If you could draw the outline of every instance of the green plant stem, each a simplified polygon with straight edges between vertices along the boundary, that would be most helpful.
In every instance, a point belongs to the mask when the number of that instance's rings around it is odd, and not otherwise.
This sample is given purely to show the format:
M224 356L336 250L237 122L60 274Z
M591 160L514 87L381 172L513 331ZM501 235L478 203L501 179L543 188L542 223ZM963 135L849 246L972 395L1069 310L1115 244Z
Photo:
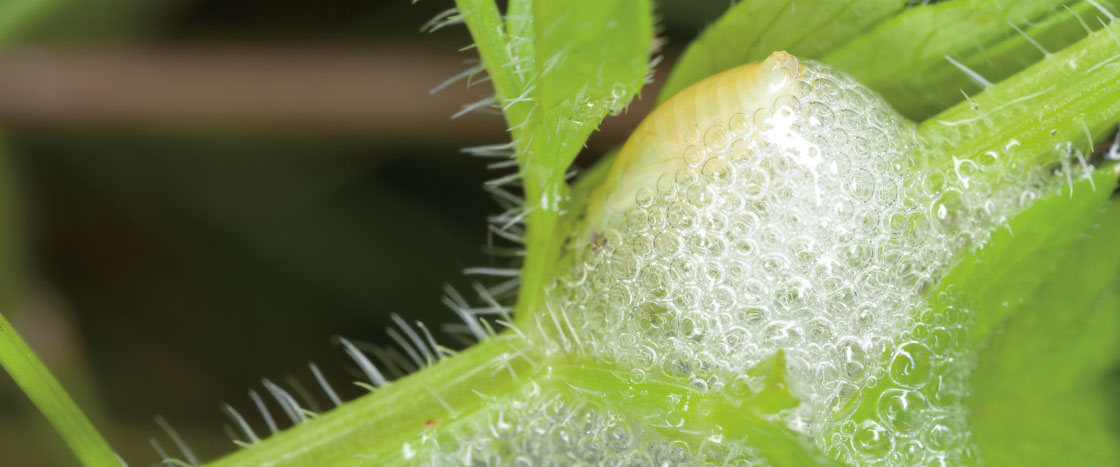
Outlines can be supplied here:
M526 172L526 200L548 198L556 200L552 202L544 201L530 204L527 220L525 243L527 247L525 262L521 270L521 281L514 313L515 322L524 328L539 307L547 285L547 280L551 277L561 251L563 233L559 231L560 209L552 203L559 202L560 194L550 194L543 192L537 187L544 186L532 179L537 173L531 170ZM561 179L558 185L563 192L569 190Z
M499 397L518 387L519 383L531 380L533 371L540 370L531 363L538 362L525 354L524 341L512 333L503 333L433 365L380 388L373 393L343 404L337 408L229 455L211 464L217 466L256 465L310 465L399 464L408 449L406 443L418 441L425 430L439 430L458 419L479 410L490 397Z
M992 152L1013 160L1022 167L1050 167L1063 162L1062 145L1071 142L1086 153L1092 152L1092 141L1110 132L1120 119L1120 22L1115 21L1106 27L1092 33L1080 41L1044 59L1012 77L993 85L969 101L960 103L923 122L918 128L918 137L927 144L927 162L943 170L951 170L956 159L976 159L985 153ZM996 179L981 182L997 188L1003 174L991 173Z
M556 176L550 168L532 163L533 141L524 130L531 104L519 102L505 107L503 113L511 131L519 166L521 170L528 213L525 224L529 226L526 233L526 259L522 269L515 316L520 318L529 314L524 312L535 307L545 279L558 253L546 251L546 246L551 245L559 216L559 208L548 206L548 187L563 186L562 170L557 184ZM513 60L506 46L505 26L495 3L491 0L455 0L459 11L476 41L476 48L491 77L497 102L504 102L519 95L526 84L510 68L503 65ZM518 11L517 15L529 14L527 2L518 2L513 5Z

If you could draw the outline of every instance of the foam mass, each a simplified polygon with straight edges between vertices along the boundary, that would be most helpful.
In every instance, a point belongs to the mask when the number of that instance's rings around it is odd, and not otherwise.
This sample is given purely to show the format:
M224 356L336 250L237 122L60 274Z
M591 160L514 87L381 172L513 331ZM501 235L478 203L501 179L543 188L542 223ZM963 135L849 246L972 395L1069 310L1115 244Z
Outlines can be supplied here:
M654 379L682 384L701 394L757 389L760 384L747 371L782 350L788 363L790 391L801 403L776 418L833 458L853 464L961 464L976 460L964 405L974 356L964 349L970 312L958 307L937 315L926 309L927 293L965 249L981 245L991 232L1054 182L1044 170L1014 167L1015 142L975 160L951 156L951 163L929 160L913 124L900 117L881 98L844 73L779 52L762 61L715 75L675 95L644 121L622 149L604 183L591 196L586 213L568 241L572 264L553 285L537 322L550 338L537 344L621 370L619 376L637 384ZM487 451L496 465L523 459L563 459L590 464L644 462L666 456L688 465L714 461L700 446L673 444L637 427L659 425L657 420L630 420L597 405L531 391L493 407L503 420L476 419L462 435L462 442L437 457L475 463ZM586 435L607 444L618 426L623 451L601 450L587 458L577 446ZM756 464L748 440L723 439L724 447L739 454L716 462ZM538 441L512 445L493 433L506 423L519 433L541 432ZM548 410L572 411L556 430L535 427ZM572 423L594 423L597 429Z

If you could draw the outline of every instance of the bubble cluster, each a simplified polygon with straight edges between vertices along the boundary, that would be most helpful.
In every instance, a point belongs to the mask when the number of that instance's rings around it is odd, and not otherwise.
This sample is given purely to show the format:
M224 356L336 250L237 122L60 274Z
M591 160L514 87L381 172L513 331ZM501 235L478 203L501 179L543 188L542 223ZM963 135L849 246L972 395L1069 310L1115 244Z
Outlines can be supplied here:
M981 244L995 228L1049 185L1046 171L1015 166L1016 141L976 159L953 157L947 165L925 160L912 125L900 118L877 96L850 77L817 63L768 61L761 65L780 68L779 81L757 85L788 89L761 106L723 116L713 124L684 129L684 149L671 157L655 180L633 190L631 203L611 205L610 221L591 227L587 238L575 238L575 266L550 289L547 311L572 331L571 345L603 362L630 369L634 381L656 378L685 382L697 391L718 391L777 350L785 351L799 407L788 416L788 424L837 457L862 464L891 459L898 463L958 462L970 454L965 411L958 402L967 395L968 356L959 345L969 316L961 309L951 318L929 316L929 323L915 320L925 292L966 248ZM850 418L861 404L874 406L876 418ZM876 400L856 400L866 388L887 387ZM713 114L729 108L715 103Z
M874 387L879 390L865 391L858 397L848 399L848 404L827 414L831 421L818 440L832 457L856 465L883 463L891 465L973 465L977 454L970 442L967 414L961 404L969 394L968 378L975 365L975 356L962 350L967 334L967 312L949 305L936 311L928 309L919 313L915 324L894 338L895 344L876 361L881 362L868 379L855 383L863 387ZM856 418L851 415L861 406L870 409L871 417ZM939 299L950 300L946 293Z
M568 243L571 264L551 286L536 319L547 339L531 344L542 352L571 353L613 369L633 386L654 380L675 383L697 394L714 394L729 399L757 392L761 383L749 370L781 351L785 356L790 390L801 404L780 414L779 420L834 459L857 465L961 465L977 461L964 402L976 356L965 349L971 314L948 293L929 290L965 250L979 246L1021 208L1069 177L1075 160L1085 162L1070 146L1057 145L1065 176L1023 165L1018 140L976 157L954 156L945 141L919 141L914 125L900 118L881 98L843 73L779 53L752 69L733 70L706 80L702 92L684 90L643 123L622 152ZM593 397L567 391L543 390L534 383L513 399L496 400L425 448L422 462L437 465L600 465L761 464L748 441L710 438L700 444L666 440L654 427L678 427L671 399L637 420L628 419ZM978 119L958 127L963 138L984 122Z
M416 458L419 465L443 466L448 465L558 466L581 465L615 466L692 465L698 464L697 449L709 456L746 458L747 452L741 454L722 446L692 446L681 440L668 440L643 423L635 423L615 410L603 406L602 402L582 397L576 393L548 388L533 383L515 397L492 402L485 413L440 435L439 440L427 443Z

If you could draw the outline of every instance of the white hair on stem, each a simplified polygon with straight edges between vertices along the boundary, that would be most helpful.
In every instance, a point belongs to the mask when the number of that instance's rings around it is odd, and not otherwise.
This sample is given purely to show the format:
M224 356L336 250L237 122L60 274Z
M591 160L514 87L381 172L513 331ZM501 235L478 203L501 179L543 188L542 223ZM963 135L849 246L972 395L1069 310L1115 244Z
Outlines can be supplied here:
M972 81L983 88L988 88L991 84L991 82L979 73L948 55L944 55L944 58L951 64L960 70Z
M286 391L268 379L264 378L262 383L266 390L270 393L293 423L293 425L300 423L306 419L297 401Z
M390 338L401 348L402 348L417 368L423 368L425 365L424 361L407 340L393 328L386 328L386 331Z
M176 445L179 450L186 460L188 462L193 465L199 463L198 459L193 451L185 441L167 420L161 416L155 417L155 422L160 426Z
M222 405L221 409L232 421L251 443L255 443L259 441L259 439L254 431L243 416L230 404L226 403Z
M298 378L291 374L284 375L284 380L292 389L306 407L302 409L304 413L317 414L322 411L317 401L308 389Z
M341 405L341 400L324 376L316 364L310 362L309 367L314 377L329 399L336 407Z
M270 412L265 405L264 402L255 390L250 390L249 394L254 403L272 434L274 434L278 432L277 426Z
M351 357L375 387L381 387L388 383L386 379L371 361L356 347L351 342L344 338L339 338L339 341L347 355Z
M1046 57L1052 56L1050 52L1032 37L1021 29L1015 25L1009 22L1008 25L1010 26L1021 35L1030 43L1035 47Z
M436 358L423 340L398 314L394 313L389 317L406 335L410 341L423 357L425 365L430 365Z

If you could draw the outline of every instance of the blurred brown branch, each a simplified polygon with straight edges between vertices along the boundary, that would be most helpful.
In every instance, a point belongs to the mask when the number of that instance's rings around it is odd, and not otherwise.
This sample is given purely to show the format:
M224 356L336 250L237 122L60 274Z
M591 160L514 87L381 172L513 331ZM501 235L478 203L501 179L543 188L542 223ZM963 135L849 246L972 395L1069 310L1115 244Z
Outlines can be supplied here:
M492 141L504 138L504 124L498 116L469 115L455 119L449 118L462 107L491 93L487 82L477 83L468 88L463 82L456 83L431 96L430 89L469 66L460 54L432 52L431 48L328 48L210 45L161 45L137 47L22 47L0 53L0 122L7 125L149 128L181 127L226 130L275 130L355 134L407 142L443 138ZM644 90L645 100L638 100L622 118L608 119L599 138L620 142L647 112L656 90Z

